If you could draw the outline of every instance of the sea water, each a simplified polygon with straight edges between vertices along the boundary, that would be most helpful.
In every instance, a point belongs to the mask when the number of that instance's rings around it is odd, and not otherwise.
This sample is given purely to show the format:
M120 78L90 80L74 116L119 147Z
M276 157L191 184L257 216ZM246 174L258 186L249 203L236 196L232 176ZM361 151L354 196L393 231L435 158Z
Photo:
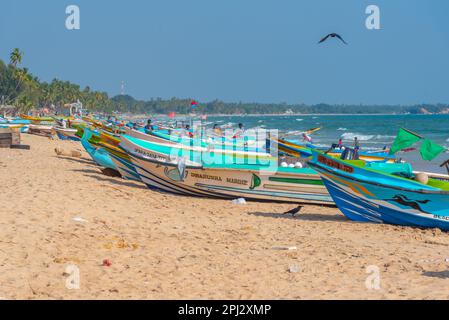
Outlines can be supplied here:
M255 115L253 116L209 116L207 120L210 124L216 123L220 125L226 124L226 127L237 127L238 123L243 123L246 129L254 128L279 129L279 136L294 140L301 140L301 132L318 127L322 128L318 131L312 134L313 143L318 146L328 147L337 142L341 136L345 145L351 145L355 137L357 137L363 150L377 150L392 144L399 129L403 127L415 132L449 149L449 115ZM419 170L446 173L445 169L439 167L442 162L449 159L449 153L444 153L431 162L424 161L420 158L418 150L407 153L399 153L397 156L411 162L415 170ZM419 142L415 147L419 150Z

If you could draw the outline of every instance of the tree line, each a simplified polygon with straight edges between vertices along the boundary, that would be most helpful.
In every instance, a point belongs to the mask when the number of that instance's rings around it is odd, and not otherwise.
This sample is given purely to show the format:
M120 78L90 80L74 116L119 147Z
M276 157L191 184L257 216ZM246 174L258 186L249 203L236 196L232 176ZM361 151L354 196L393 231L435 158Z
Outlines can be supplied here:
M340 105L318 104L313 105L278 103L251 103L237 102L231 103L218 100L200 103L193 111L191 107L192 98L173 98L169 99L155 98L148 101L137 100L128 95L120 95L110 98L106 92L94 91L88 86L84 88L70 82L54 79L48 83L31 74L27 68L21 68L23 53L16 47L10 54L10 60L7 64L0 59L0 103L4 105L12 105L17 107L18 112L26 113L32 110L53 106L58 107L80 100L88 111L110 113L115 112L139 114L167 114L171 112L178 114L185 114L193 112L204 114L285 114L293 113L298 114L401 114L441 113L449 111L448 106L443 104L431 105L400 106L382 105Z

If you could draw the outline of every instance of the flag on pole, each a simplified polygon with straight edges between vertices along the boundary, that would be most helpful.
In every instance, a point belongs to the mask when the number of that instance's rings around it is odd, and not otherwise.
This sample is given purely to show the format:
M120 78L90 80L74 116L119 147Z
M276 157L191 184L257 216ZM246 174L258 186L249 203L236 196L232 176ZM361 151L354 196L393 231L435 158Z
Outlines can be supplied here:
M194 109L198 106L198 104L194 99L191 103L191 108Z
M399 131L397 136L390 149L390 154L394 154L406 148L410 147L414 144L422 139L422 137L417 134L403 128L402 127Z
M440 145L437 144L428 139L425 139L421 145L420 152L421 156L424 160L431 161L434 159L444 151L445 151L445 148Z
M170 112L169 114L169 118L172 119L176 118L175 117L175 112Z

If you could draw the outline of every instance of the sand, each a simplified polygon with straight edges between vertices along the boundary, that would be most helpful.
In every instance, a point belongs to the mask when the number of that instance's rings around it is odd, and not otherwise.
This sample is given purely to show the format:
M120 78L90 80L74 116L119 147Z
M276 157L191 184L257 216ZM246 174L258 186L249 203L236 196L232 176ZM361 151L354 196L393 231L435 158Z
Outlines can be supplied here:
M229 201L174 196L149 190L140 184L104 176L84 151L81 159L55 156L54 147L82 150L80 143L59 141L37 136L23 135L23 142L31 145L31 151L0 149L0 174L2 186L0 194L0 298L5 299L393 299L449 299L449 234L436 230L425 230L396 226L354 223L346 219L337 209L306 205L300 215L294 218L280 215L295 206L286 204L256 203L235 206ZM80 279L79 290L66 285L74 274L72 264L78 268ZM381 280L366 287L367 277L374 277L377 270ZM274 247L296 247L296 250L278 250ZM106 258L111 266L102 266Z

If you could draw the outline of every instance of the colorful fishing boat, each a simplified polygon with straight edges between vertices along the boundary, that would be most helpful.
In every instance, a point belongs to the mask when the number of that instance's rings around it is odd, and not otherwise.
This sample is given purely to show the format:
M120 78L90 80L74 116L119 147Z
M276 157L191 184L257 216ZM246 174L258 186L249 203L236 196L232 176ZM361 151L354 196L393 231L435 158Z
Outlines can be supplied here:
M361 160L342 160L313 149L313 157L310 164L321 176L328 190L338 207L349 219L362 222L373 222L409 226L437 228L449 231L449 175L444 178L440 176L430 177L421 173L413 172L411 164L405 163L388 163L368 162Z
M19 115L21 119L26 120L28 120L35 124L48 123L52 123L56 120L54 118L50 117L37 117L29 116L24 114L20 114L22 115Z
M127 128L126 131L126 135L137 139L162 145L169 147L177 147L186 150L191 150L200 152L213 151L217 153L234 155L240 157L261 158L272 158L271 154L261 150L259 151L253 151L257 149L246 147L242 148L240 144L233 145L229 144L224 145L218 144L209 144L198 139L180 138L175 136L170 139L170 135L165 135L163 138L156 135L144 133L144 132Z
M216 157L214 152L201 152L191 151L187 153L179 148L162 145L141 140L125 135L122 139L121 146L129 155L131 160L144 183L151 188L157 188L167 192L184 195L232 199L242 197L251 200L258 200L282 202L305 203L328 205L334 205L322 182L317 174L309 168L281 168L277 166L277 158L268 159L255 163L250 163L241 158L236 158L229 155Z
M86 151L91 157L98 166L105 168L107 168L118 171L108 152L103 148L98 146L94 146L95 142L95 138L99 140L99 136L95 135L95 133L87 127L85 127L83 133L82 137L81 142Z
M104 132L100 132L100 140L97 144L101 147L108 152L109 155L117 170L123 178L127 180L131 180L140 182L141 181L140 177L131 161L129 155L121 148L119 146L121 139Z
M22 133L24 133L28 132L31 121L27 120L19 119L9 119L1 117L0 120L0 128L4 128L17 129Z
M324 148L320 148L311 144L301 144L283 139L279 138L271 141L272 145L276 144L279 152L290 156L302 158L310 158L312 155L312 149L315 149L323 151L327 151L328 154L332 156L339 156L343 153L346 148L338 149L340 148L333 148L329 151L328 149ZM390 155L387 151L381 150L383 151L359 151L358 155L361 160L370 161L387 162L391 163L395 161L395 155Z
M78 129L56 127L55 127L54 126L54 131L55 131L59 139L64 140L76 141L80 141L81 140L79 136L77 136Z

